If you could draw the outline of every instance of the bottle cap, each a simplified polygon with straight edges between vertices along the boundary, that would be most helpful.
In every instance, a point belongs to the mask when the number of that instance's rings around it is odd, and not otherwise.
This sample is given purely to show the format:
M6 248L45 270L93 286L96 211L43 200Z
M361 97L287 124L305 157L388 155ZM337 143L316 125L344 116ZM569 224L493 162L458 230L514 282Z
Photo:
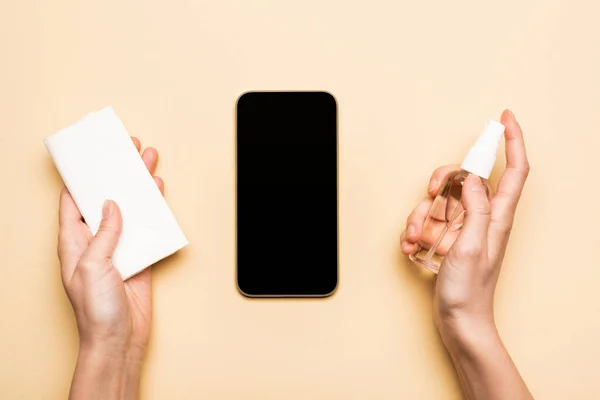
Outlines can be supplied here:
M499 143L504 134L505 126L500 123L490 119L486 124L484 129L474 146L472 147L462 163L461 168L466 171L479 176L484 179L488 179L494 166L496 159L496 155Z

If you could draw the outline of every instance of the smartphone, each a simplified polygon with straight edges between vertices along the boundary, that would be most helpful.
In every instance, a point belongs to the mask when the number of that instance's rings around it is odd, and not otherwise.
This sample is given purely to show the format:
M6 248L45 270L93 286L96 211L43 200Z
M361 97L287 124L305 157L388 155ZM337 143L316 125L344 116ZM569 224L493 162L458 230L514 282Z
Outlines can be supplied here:
M328 92L246 92L238 98L236 109L236 270L237 287L241 293L250 297L324 297L333 294L338 285L338 166L337 101Z

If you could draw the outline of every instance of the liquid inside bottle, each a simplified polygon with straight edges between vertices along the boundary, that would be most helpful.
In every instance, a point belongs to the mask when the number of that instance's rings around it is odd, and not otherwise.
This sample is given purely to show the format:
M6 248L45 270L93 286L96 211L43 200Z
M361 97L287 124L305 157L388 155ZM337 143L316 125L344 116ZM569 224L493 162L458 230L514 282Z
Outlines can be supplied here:
M447 174L430 208L424 223L420 241L417 248L409 257L414 263L437 274L445 256L457 238L463 225L465 213L464 207L461 202L463 184L470 173L462 169L458 169ZM489 199L493 195L493 190L488 180L480 177Z

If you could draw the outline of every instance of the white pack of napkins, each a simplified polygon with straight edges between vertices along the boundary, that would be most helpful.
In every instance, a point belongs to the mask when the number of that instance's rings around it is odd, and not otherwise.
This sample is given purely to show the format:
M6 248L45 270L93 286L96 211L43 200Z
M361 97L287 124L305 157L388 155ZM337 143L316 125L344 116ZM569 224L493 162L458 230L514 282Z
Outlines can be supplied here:
M110 106L90 114L74 124L43 140L58 171L93 234L97 232L101 219L103 202L108 199L115 201L121 210L123 218L123 229L116 249L112 257L112 262L125 280L160 260L176 252L187 245L188 241L146 167L122 122Z

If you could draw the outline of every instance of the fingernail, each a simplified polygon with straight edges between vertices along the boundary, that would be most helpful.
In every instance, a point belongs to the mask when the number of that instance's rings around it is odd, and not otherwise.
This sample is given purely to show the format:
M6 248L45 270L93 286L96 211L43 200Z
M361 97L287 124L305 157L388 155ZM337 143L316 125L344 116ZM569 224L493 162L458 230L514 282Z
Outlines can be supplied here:
M408 238L413 238L416 232L415 232L416 230L414 226L410 224L407 230L407 234Z
M104 218L110 217L113 213L114 209L114 205L112 201L110 200L106 200L104 203L102 213Z
M430 192L434 190L437 185L437 180L435 179L431 179L431 180L428 187L428 192Z
M509 109L507 110L510 116L514 119L515 117L513 112Z
M455 223L451 226L450 230L456 232L454 231L458 231L462 228L463 224L464 223Z
M483 186L479 177L472 175L471 181L471 190L474 191L479 191L483 190Z

